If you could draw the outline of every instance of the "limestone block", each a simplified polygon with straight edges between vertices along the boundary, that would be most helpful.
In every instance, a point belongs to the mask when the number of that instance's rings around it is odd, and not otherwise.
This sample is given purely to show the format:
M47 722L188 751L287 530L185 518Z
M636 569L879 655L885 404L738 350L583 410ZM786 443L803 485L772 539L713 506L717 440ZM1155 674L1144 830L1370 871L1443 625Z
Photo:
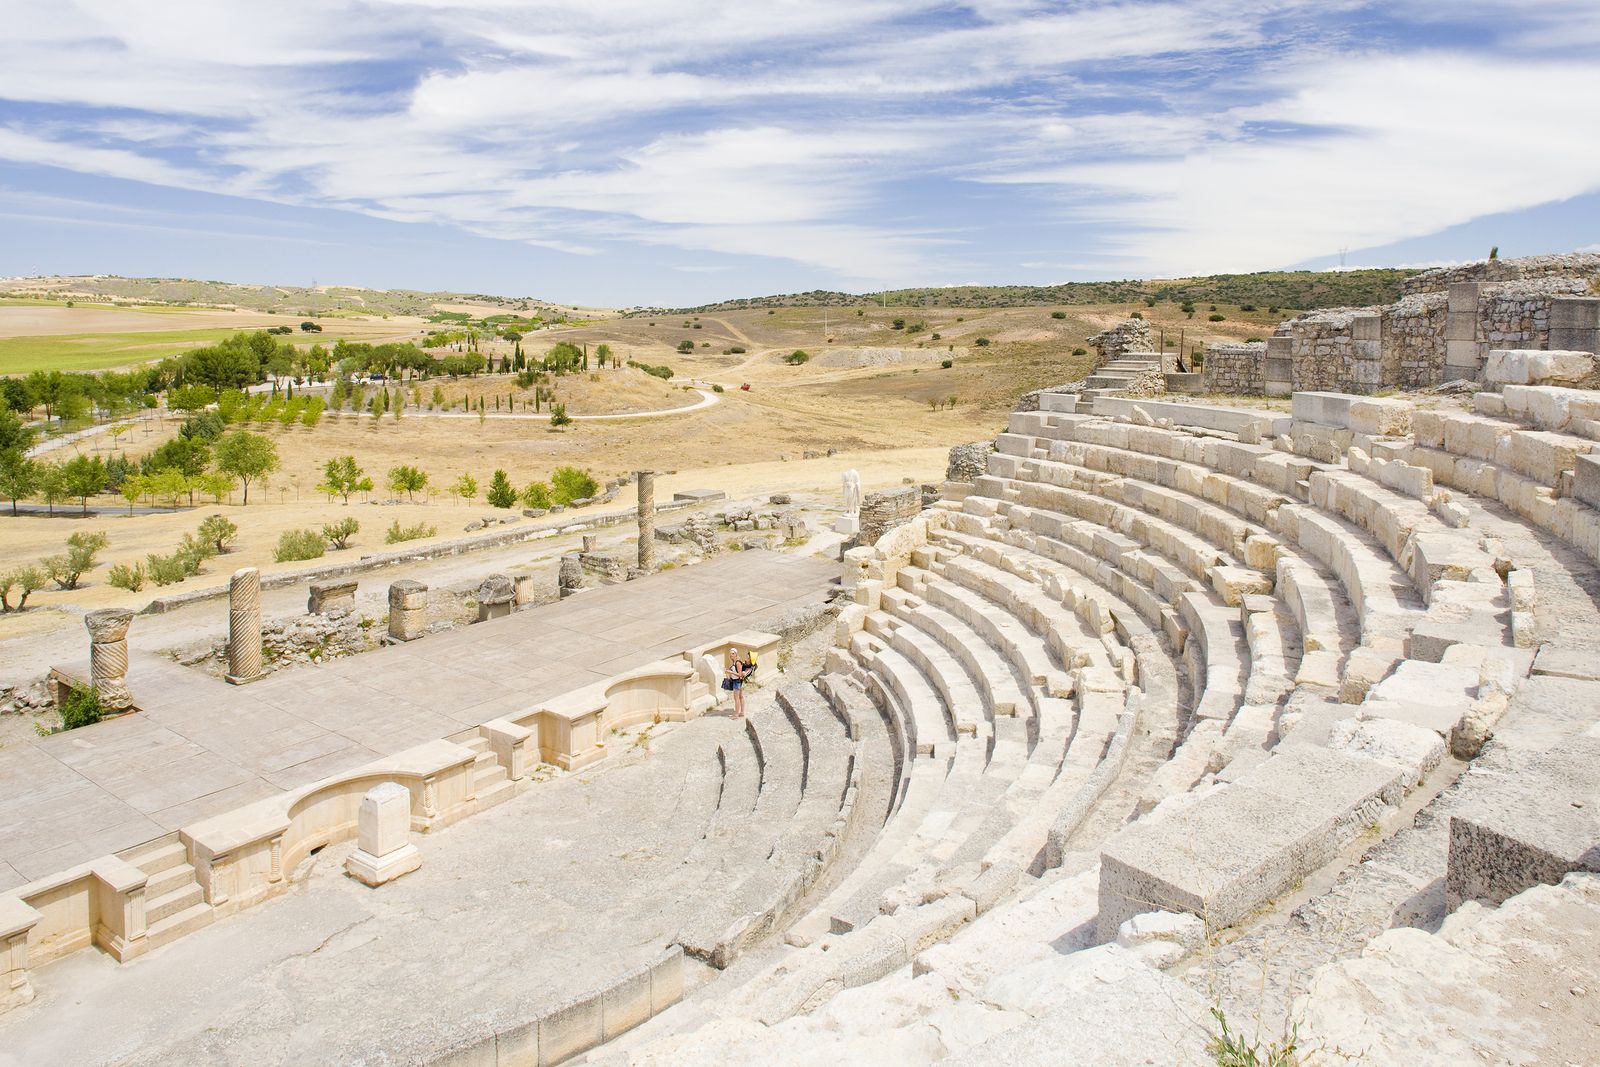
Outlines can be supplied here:
M1102 852L1098 925L1100 939L1110 940L1124 921L1153 909L1193 913L1212 931L1231 926L1326 862L1387 804L1402 796L1400 769L1377 760L1309 745L1294 745L1280 751L1227 786L1213 791L1166 817L1139 820L1117 832Z
M392 640L409 641L422 637L426 630L427 595L428 587L423 583L411 580L402 580L391 583L388 594L389 614L388 634Z
M1574 474L1572 494L1575 499L1593 508L1600 508L1600 455L1587 454L1574 456Z
M1400 657L1394 653L1363 646L1352 651L1347 660L1338 684L1341 702L1348 704L1360 704L1373 686L1388 676L1400 661Z
M1335 392L1302 391L1292 394L1292 415L1295 422L1312 423L1340 429L1350 429L1350 414L1352 405L1364 399L1355 395Z
M1539 385L1583 385L1591 382L1596 372L1596 354L1576 351L1527 350L1491 350L1484 368L1485 380L1492 384Z
M1440 412L1417 410L1412 413L1411 425L1414 444L1424 447L1436 449L1443 447L1445 427L1444 420Z
M1228 606L1239 606L1244 596L1250 594L1270 594L1273 590L1273 580L1271 576L1260 571L1231 566L1214 566L1209 569L1208 575L1215 590Z
M322 614L329 615L346 613L354 609L358 580L354 578L331 578L311 582L308 588L307 613L312 614Z
M1405 435L1410 432L1413 405L1407 401L1389 398L1367 398L1354 401L1348 406L1347 425L1353 432L1367 434L1377 437L1393 437Z
M1407 791L1434 770L1443 760L1446 749L1444 741L1436 732L1405 722L1386 719L1351 719L1337 721L1330 729L1328 746L1336 750L1355 753L1399 767L1404 773L1403 781Z
M1507 776L1491 794L1477 798L1467 810L1452 816L1446 883L1447 905L1452 909L1468 899L1496 905L1534 885L1558 883L1570 871L1600 871L1600 738L1586 735L1571 739L1539 756L1518 774Z
M410 841L411 794L407 788L395 782L385 782L368 791L361 803L358 814L358 848L346 861L346 873L367 885L376 887L418 869L422 863L420 853Z
M1481 392L1474 395L1473 402L1473 408L1476 413L1490 417L1501 417L1507 413L1507 400L1499 394L1491 392Z
M509 616L515 604L516 596L516 585L509 576L502 574L495 574L485 578L478 588L476 594L478 605L478 622Z

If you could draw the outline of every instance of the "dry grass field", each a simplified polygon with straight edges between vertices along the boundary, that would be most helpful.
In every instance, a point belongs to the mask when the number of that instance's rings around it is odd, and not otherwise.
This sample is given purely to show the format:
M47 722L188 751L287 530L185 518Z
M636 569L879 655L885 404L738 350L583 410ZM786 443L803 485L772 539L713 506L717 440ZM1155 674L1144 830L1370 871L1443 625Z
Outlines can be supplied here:
M623 358L674 368L673 384L631 368L598 370L556 378L554 387L571 414L609 414L683 408L701 399L685 382L722 385L717 404L684 414L550 426L546 416L509 418L493 410L493 397L531 399L510 374L403 384L408 403L402 418L326 415L316 427L251 426L276 442L282 466L266 486L252 487L250 505L205 503L176 513L74 517L69 503L56 518L0 516L0 553L9 563L54 554L74 529L105 530L111 542L83 587L75 591L41 590L31 601L42 610L0 618L0 638L77 625L77 612L107 605L143 606L157 590L129 593L106 585L107 567L169 550L207 514L222 512L241 527L236 549L169 592L220 584L234 567L253 564L269 572L306 565L272 560L279 534L355 516L363 526L348 549L326 555L323 561L385 550L384 531L392 521L433 524L437 539L459 537L466 522L491 511L481 497L495 468L505 469L518 489L566 463L587 469L600 481L646 467L666 472L657 494L692 488L723 489L736 500L787 491L829 506L837 499L840 472L854 466L868 489L941 477L948 446L994 435L1019 393L1087 374L1093 356L1072 354L1092 334L1140 309L1152 326L1187 344L1267 335L1276 317L1225 308L1226 322L1209 323L1205 306L1190 320L1173 306L1111 305L1069 308L945 309L756 309L701 316L594 317L586 324L529 333L523 350L535 356L560 339L593 348L606 342ZM0 306L0 336L69 337L98 325L115 337L190 327L230 331L283 321L255 312ZM111 438L105 433L53 454L122 452L135 459L174 434L179 420L168 417ZM379 488L344 505L316 491L325 461L353 454ZM323 341L343 334L373 341L420 332L422 319L330 319ZM435 493L414 503L392 503L383 485L388 468L404 462L427 470ZM487 416L429 414L436 384L452 406L462 398L487 397ZM480 498L465 505L445 491L464 472L478 479ZM908 349L910 361L881 363L860 359L861 349ZM798 367L783 360L798 348L813 357ZM93 501L103 508L120 508L120 497ZM684 339L698 346L688 354L676 350ZM896 317L921 330L893 329ZM612 507L632 505L626 490Z

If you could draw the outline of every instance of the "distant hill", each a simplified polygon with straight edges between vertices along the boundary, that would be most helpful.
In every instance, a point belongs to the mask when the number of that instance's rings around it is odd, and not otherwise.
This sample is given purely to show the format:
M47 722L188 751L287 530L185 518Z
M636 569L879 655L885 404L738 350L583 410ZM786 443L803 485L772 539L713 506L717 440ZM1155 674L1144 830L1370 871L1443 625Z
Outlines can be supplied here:
M1300 310L1389 303L1399 299L1403 280L1419 272L1400 269L1368 269L1336 272L1295 271L1221 275L1169 280L1072 282L1049 286L967 286L891 290L886 293L860 294L818 290L801 293L728 300L692 308L648 309L660 313L692 313L797 306L863 306L887 301L888 305L967 308L1135 303L1148 299L1289 308Z
M432 315L437 304L467 304L488 305L514 311L537 311L551 305L531 297L515 298L481 294L403 290L377 290L354 287L327 286L314 288L231 283L219 281L165 278L128 278L98 275L18 279L0 283L0 295L99 299L109 303L122 302L195 307L233 307L264 312L270 311L310 317L337 313L383 315Z

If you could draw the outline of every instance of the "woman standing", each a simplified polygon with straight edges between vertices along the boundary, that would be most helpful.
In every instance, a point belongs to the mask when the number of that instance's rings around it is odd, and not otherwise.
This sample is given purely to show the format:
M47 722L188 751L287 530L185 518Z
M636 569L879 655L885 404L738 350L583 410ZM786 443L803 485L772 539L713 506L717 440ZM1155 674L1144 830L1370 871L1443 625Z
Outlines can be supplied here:
M723 689L732 691L735 719L742 718L745 712L743 690L746 681L753 672L753 664L736 648L731 648L729 653L730 659L722 685Z

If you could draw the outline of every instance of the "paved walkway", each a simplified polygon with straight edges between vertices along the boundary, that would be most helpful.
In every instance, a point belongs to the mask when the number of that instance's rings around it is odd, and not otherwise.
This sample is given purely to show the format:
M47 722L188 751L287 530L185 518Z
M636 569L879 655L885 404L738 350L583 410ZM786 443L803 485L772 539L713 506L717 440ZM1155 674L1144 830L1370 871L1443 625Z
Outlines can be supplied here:
M90 949L31 972L38 999L0 1016L0 1067L102 1067L382 1065L427 1063L457 1041L524 1024L549 1008L605 986L657 958L719 877L718 866L739 851L733 839L712 850L703 841L719 799L718 742L745 743L740 723L715 715L654 731L648 746L628 746L591 770L533 785L519 796L434 834L412 835L424 858L420 870L377 890L366 888L341 873L354 841L328 847L285 895L224 919L124 965Z
M553 605L318 666L279 672L247 687L234 687L149 653L132 653L129 680L141 713L0 750L0 891L150 839L213 814L353 768L372 759L526 708L535 702L758 624L789 607L819 601L838 566L825 560L750 550L621 585L602 587Z

